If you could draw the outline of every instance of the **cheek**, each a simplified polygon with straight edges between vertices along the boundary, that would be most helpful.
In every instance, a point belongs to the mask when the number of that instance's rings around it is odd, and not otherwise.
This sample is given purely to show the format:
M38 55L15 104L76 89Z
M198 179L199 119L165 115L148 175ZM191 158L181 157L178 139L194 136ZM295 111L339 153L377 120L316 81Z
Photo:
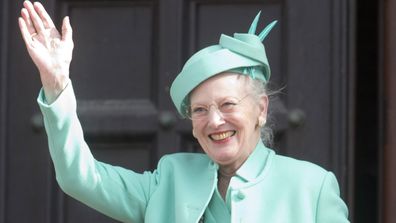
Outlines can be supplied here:
M192 129L194 137L198 139L200 137L204 134L204 126L203 122L194 122L193 120L192 125Z
M254 125L258 124L258 120L260 115L260 110L258 106L252 106L251 108L245 111L245 116L244 118L246 123L249 123L251 126L252 124Z
M250 118L247 118L242 121L244 122L241 122L241 126L242 126L244 130L254 130L256 125L256 121L255 121Z
M250 129L253 125L253 127L257 124L258 120L258 115L251 110L247 110L243 112L240 115L236 116L235 117L232 121L239 127L245 128L249 128Z

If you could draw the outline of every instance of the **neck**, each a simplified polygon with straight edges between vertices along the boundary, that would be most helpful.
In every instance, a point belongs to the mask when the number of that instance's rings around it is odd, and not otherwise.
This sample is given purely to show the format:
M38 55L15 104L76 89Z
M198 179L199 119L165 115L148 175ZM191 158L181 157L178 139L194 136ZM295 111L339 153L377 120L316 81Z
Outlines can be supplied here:
M220 194L224 201L226 201L226 197L227 191L231 178L236 175L236 170L230 170L228 169L226 173L222 167L221 166L218 171L218 180L217 185L218 183L218 189Z
M235 175L237 171L240 167L242 164L242 163L239 165L220 165L219 168L219 174L225 177L231 177Z

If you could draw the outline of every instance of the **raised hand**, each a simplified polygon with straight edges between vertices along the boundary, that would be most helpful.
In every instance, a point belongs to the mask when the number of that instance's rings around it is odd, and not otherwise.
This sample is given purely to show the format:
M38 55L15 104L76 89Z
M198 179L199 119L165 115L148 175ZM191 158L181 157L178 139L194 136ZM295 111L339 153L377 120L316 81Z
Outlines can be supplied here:
M20 30L30 56L40 72L40 76L47 102L52 103L67 85L69 78L69 70L72 57L72 53L74 45L72 38L72 29L70 24L69 17L64 17L62 25L62 34L57 30L52 20L41 3L37 2L33 4L29 1L25 1L23 4L24 8L22 8L19 23Z

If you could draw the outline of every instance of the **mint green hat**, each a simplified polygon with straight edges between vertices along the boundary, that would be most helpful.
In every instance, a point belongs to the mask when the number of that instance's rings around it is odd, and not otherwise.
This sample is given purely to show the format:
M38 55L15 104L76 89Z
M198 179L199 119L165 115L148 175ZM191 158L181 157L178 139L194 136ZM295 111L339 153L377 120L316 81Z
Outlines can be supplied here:
M261 12L259 12L253 21L249 29L248 33L234 33L233 37L222 34L218 44L207 47L197 52L187 60L183 68L173 82L170 91L172 100L180 114L185 117L185 108L188 104L188 96L191 91L205 80L215 75L226 71L244 74L250 76L254 79L259 79L266 83L269 79L270 75L270 69L264 46L262 42L275 25L277 21L271 23L258 35L255 34L257 25Z

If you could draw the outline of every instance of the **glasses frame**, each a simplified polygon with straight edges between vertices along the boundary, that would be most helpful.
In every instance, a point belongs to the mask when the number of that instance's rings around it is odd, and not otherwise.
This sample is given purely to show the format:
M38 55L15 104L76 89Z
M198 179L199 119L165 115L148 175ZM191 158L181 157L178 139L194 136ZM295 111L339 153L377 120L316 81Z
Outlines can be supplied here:
M191 114L192 107L193 105L186 106L185 113L186 117L191 120L199 120L206 119L208 116L210 112L210 109L212 106L216 108L216 112L217 112L223 116L221 117L223 117L229 114L235 113L235 111L227 112L221 111L221 108L218 107L223 105L220 104L215 102L207 105L200 105L206 109L206 114L200 117L197 117L193 118ZM244 100L245 99L252 94L246 94L246 95L239 99L236 97L226 97L219 102L222 103L228 99L230 98L237 99L234 106L232 107L238 107Z

